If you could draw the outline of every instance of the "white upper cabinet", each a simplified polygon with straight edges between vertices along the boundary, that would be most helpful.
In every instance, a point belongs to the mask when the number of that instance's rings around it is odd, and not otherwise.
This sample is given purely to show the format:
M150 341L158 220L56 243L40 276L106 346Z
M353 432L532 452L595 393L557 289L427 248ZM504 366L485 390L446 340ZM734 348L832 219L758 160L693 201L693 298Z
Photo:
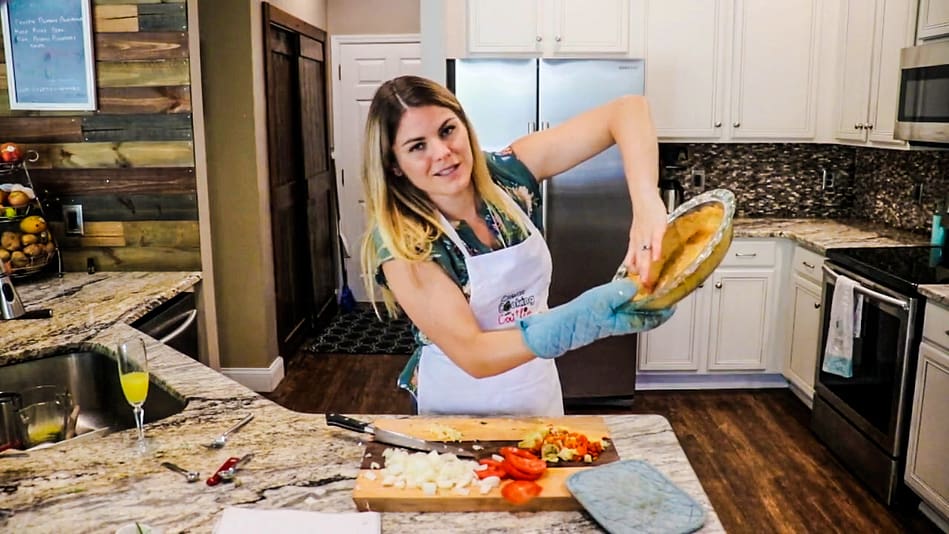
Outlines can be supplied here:
M730 26L728 18L730 12L727 0L713 0L698 2L691 0L651 0L647 8L646 37L646 92L659 138L691 138L712 139L722 136L723 105L725 101L725 51L729 42L727 37Z
M917 37L921 40L945 37L949 35L949 0L919 0L918 35Z
M566 56L570 57L597 54L626 56L630 50L630 0L467 0L468 52L472 54L525 55L548 57Z
M738 140L771 139L795 139L806 140L815 136L817 89L817 66L821 31L818 0L735 0L734 29L732 48L730 110L725 126L730 129L730 138Z
M838 139L860 144L905 146L905 142L893 138L896 117L899 83L899 65L900 49L913 44L916 2L909 0L842 0L842 14L840 18L836 124L834 136Z
M817 79L821 29L821 12L818 0L717 0L701 2L682 0L650 0L647 10L646 41L647 91L658 133L662 139L807 141L814 138L817 106Z

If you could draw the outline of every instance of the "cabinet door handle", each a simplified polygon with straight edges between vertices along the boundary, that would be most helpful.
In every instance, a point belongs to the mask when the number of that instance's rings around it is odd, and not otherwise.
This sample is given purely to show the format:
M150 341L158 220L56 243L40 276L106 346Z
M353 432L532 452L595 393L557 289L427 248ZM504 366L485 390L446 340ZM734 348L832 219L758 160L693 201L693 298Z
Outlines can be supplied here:
M737 121L733 123L733 127L737 128L740 127L740 122Z
M562 39L560 35L556 35L558 36L555 36L555 41L557 42L561 42Z
M858 123L856 124L855 124L854 128L859 130L865 128L865 125L862 123Z
M756 257L757 255L757 253L740 253L740 252L735 254L736 257Z
M541 42L543 40L542 36L538 35L537 37L536 35L536 42Z
M820 309L821 305L820 303L814 303L814 308L816 309Z
M722 126L722 122L721 121L717 121L714 123L714 127L718 128Z
M720 289L724 286L723 285L721 281L717 282L716 282L714 287L718 289Z
M810 264L807 262L806 261L802 261L802 264L806 267L810 269L816 268L815 267L815 265Z
M872 123L868 123L864 125L864 128L868 130L872 130L873 128L873 127Z

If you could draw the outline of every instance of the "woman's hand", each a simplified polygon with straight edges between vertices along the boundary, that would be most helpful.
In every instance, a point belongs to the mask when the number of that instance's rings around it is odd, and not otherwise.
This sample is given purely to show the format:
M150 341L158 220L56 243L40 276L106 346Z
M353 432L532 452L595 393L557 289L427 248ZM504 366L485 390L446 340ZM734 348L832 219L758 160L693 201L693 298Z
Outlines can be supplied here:
M652 287L658 274L650 272L651 262L658 260L661 256L662 239L666 229L667 221L667 213L657 191L655 194L646 194L633 205L633 222L631 226L628 250L623 263L632 272L638 273L641 283L648 288Z

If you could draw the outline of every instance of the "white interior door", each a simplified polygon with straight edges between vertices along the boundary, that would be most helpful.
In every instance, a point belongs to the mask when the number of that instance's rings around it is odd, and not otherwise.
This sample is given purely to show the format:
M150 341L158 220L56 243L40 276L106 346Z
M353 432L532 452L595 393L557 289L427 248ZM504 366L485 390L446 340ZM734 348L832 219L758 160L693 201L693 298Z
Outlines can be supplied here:
M348 285L357 301L369 301L360 274L360 244L365 230L364 195L360 177L364 130L369 107L373 96L378 87L387 80L406 74L421 75L421 49L418 35L399 36L342 36L333 38L333 53L334 69L337 75L334 81L334 155L336 159L340 212L340 231L349 253L342 264L348 274Z

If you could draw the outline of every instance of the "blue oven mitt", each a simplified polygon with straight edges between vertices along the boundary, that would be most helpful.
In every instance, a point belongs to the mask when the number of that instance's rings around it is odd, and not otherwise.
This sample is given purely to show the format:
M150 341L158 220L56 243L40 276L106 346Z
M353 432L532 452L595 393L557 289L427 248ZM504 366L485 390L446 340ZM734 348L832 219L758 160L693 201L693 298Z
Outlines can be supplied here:
M602 338L644 331L658 327L672 316L673 309L654 311L636 310L629 303L638 290L636 283L626 277L591 289L571 301L541 313L532 315L518 322L526 344L533 353L544 359L556 358L571 350L584 346Z

